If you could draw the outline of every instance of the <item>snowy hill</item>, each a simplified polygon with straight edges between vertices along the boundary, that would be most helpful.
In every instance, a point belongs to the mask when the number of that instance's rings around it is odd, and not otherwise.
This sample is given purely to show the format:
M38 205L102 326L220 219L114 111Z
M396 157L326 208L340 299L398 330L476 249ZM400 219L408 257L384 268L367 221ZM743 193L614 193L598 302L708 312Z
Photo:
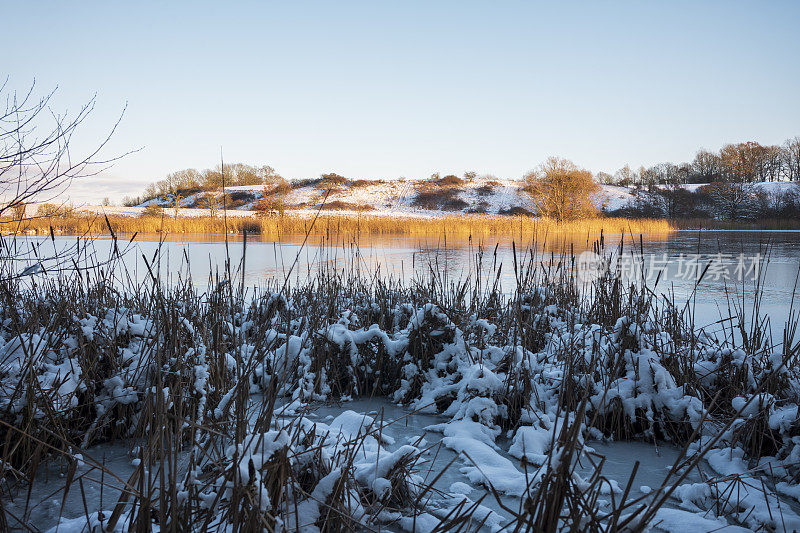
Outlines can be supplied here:
M529 213L533 208L523 189L522 180L490 178L451 181L439 180L347 181L329 188L315 181L294 185L283 199L288 209L297 214L310 214L321 208L325 211L338 214L416 217L430 217L459 214L484 214L491 215ZM229 210L241 215L251 215L255 203L266 195L264 185L230 187L226 188ZM627 207L636 197L637 189L602 184L597 203L604 212L610 212ZM220 192L198 192L178 201L184 216L192 216L195 212L206 212L209 201L220 198ZM775 193L782 193L798 186L795 182L755 183L755 188ZM174 207L174 198L150 200L139 205L139 209L155 203L164 207ZM693 192L702 185L690 184L683 187Z
M524 212L532 209L529 200L522 190L523 182L519 180L488 178L477 178L452 185L439 185L434 181L427 180L361 181L349 182L327 189L314 183L294 187L284 198L287 208L298 212L315 211L320 208L344 214L416 216L426 217L453 214L503 214ZM264 185L229 187L225 190L233 200L233 209L241 211L251 211L255 203L264 196ZM621 207L632 197L626 188L604 186L600 199L602 204L610 209ZM180 206L185 209L205 207L212 192L200 192L179 200ZM138 207L156 204L166 207L174 207L174 198L148 200ZM428 202L421 201L419 193L427 193ZM441 205L436 205L437 197L441 197Z
M288 209L299 212L314 211L320 208L342 214L355 213L372 215L437 216L462 213L481 214L495 214L530 209L528 200L521 191L522 181L482 178L478 178L453 185L438 186L435 182L418 180L371 181L363 180L347 182L329 189L314 182L293 187L283 200ZM226 187L225 191L233 201L232 208L241 211L251 211L255 203L265 196L264 185L247 186ZM181 208L189 209L207 206L209 196L219 197L220 193L200 192L179 200ZM444 199L454 200L445 205L433 208L419 203L418 195L422 190L435 193L440 192ZM139 205L143 207L153 204L169 207L174 207L174 198L150 200Z

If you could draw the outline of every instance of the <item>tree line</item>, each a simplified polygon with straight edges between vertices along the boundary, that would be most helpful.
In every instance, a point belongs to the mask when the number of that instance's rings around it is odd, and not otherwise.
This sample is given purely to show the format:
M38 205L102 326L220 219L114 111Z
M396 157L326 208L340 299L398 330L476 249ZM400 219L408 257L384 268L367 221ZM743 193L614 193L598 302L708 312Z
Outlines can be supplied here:
M683 217L746 220L769 218L800 218L800 188L772 189L755 186L760 183L787 181L800 182L800 137L795 137L779 145L763 145L754 141L726 144L717 153L700 148L692 161L678 164L665 163L633 170L628 164L613 174L602 172L594 174L565 159L551 157L541 166L524 176L524 189L538 214L562 220L591 216L601 210L610 211L601 204L599 183L633 188L633 200L612 214L632 217L675 218ZM147 187L143 197L126 199L125 205L135 205L153 198L169 199L176 203L190 195L202 191L217 191L223 186L264 185L264 209L282 211L285 206L282 199L291 187L270 165L255 166L236 163L201 171L190 169L174 172ZM333 172L316 179L299 182L294 185L340 184L349 180ZM214 195L200 198L198 205L202 207L209 203L216 205L220 200ZM465 179L473 179L478 175L474 172L466 172ZM439 174L435 173L430 180L440 182ZM686 188L692 184L700 184L700 187ZM230 198L232 204L239 200Z
M702 184L717 182L728 182L751 183L800 180L800 136L785 141L782 145L763 145L754 141L726 144L717 152L701 149L697 151L692 161L676 164L668 162L648 167L643 166L633 170L628 164L613 174L598 172L595 177L599 183L629 187L633 186L646 187L657 185Z
M763 145L754 141L726 144L717 152L699 149L691 162L675 163L667 162L647 167L641 166L636 170L627 164L612 174L602 171L594 175L595 180L602 184L646 188L651 187L690 184L709 184L715 182L751 183L785 181L800 181L800 136L785 141L782 145ZM165 178L149 185L141 197L127 199L126 204L138 203L152 198L191 194L203 190L214 190L223 186L265 185L282 180L281 176L270 165L252 166L241 162L205 170L187 169L168 174ZM476 174L470 171L464 176Z
M800 184L796 181L772 185L764 185L760 182L735 179L730 176L697 186L687 187L685 182L673 181L659 183L652 181L643 186L635 186L630 189L630 200L623 206L613 209L603 203L606 199L598 183L590 171L583 169L566 159L552 157L524 177L523 190L529 198L537 214L550 217L560 221L597 216L602 211L612 215L634 218L655 218L682 219L690 218L741 221L751 221L769 219L800 219Z
M219 165L212 169L207 169L200 171L196 169L185 169L170 173L163 179L148 185L141 197L127 197L123 200L123 204L133 206L154 198L167 198L184 197L202 191L216 190L222 187L257 185L268 185L269 183L282 181L281 176L269 165L254 166L241 163Z

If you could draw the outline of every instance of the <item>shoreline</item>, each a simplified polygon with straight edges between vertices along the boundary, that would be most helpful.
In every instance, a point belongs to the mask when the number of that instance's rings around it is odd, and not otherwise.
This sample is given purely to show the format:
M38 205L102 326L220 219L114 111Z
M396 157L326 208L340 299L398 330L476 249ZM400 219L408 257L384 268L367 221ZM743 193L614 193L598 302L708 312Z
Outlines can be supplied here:
M321 213L317 216L296 216L290 214L261 217L167 217L144 216L136 217L98 214L60 217L46 217L22 220L0 220L0 231L4 235L56 235L96 235L145 233L220 234L242 233L279 236L288 234L376 236L380 235L477 238L495 236L529 237L536 236L544 238L553 234L596 235L622 233L638 234L642 233L665 234L676 230L665 220L611 218L607 217L561 222L548 219L498 215L452 215L428 218L385 216L353 216L337 213Z
M79 235L94 236L111 235L107 222L111 224L114 234L150 233L155 234L191 234L208 235L243 234L268 236L295 235L320 235L338 233L343 235L386 236L435 236L472 238L491 237L536 237L545 238L550 235L570 234L575 235L626 234L666 234L678 231L800 232L800 220L783 220L771 219L753 222L725 221L710 219L696 219L680 220L607 217L558 222L552 219L521 216L470 214L444 214L437 216L422 214L413 216L339 211L292 211L282 215L256 216L248 212L229 210L225 216L187 216L191 209L183 209L176 218L167 209L162 217L124 215L84 210L67 216L33 217L21 221L10 219L0 220L0 236L46 236L53 235L74 236Z

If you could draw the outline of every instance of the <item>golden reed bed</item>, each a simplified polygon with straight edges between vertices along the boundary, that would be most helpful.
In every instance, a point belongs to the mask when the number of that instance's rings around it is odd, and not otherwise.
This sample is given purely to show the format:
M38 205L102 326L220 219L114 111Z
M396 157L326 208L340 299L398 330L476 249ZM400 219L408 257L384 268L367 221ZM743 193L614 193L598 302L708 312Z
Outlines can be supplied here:
M667 233L674 230L668 221L651 219L597 218L559 223L552 219L508 216L465 215L423 218L376 216L362 217L335 215L321 215L316 219L289 215L257 218L231 217L226 220L222 216L193 218L143 216L137 217L115 216L104 217L98 215L36 218L29 220L0 220L0 230L5 235L49 235L51 227L57 235L101 235L109 233L108 223L116 234L182 233L201 234L247 233L261 235L265 237L293 235L322 235L389 236L467 238L545 236L552 233L570 233L599 234L602 229L606 233Z

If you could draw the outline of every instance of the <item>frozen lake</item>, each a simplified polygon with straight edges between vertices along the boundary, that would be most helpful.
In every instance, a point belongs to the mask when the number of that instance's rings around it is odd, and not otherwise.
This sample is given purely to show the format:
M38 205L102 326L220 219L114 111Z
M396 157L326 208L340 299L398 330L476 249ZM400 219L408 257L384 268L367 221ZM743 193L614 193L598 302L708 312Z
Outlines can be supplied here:
M244 274L245 286L275 287L287 279L294 284L300 283L320 270L331 266L365 275L407 281L428 276L432 268L448 281L459 281L480 271L484 278L493 281L498 270L501 290L510 293L515 288L514 247L520 264L531 260L547 264L565 250L579 261L590 257L594 239L576 235L552 237L543 243L515 242L509 239L468 242L429 238L361 237L357 241L343 237L310 237L304 244L302 236L288 236L278 241L249 236L245 247L241 236L231 235L226 242L225 236L175 235L140 235L130 244L121 236L117 246L125 252L124 269L119 264L112 270L123 284L137 284L149 278L147 263L167 284L191 277L197 287L204 288L211 277L224 272L227 256L233 272ZM696 311L697 325L706 326L730 315L729 304L745 301L746 306L752 303L757 283L763 293L761 312L769 317L773 327L781 327L787 318L793 301L800 262L800 231L687 231L653 235L605 235L605 254L616 257L616 265L625 278L645 279L651 289L681 304L688 302ZM77 247L75 238L57 237L54 243L48 238L17 238L17 249L37 251L18 263L19 273L39 259L55 256L54 251ZM98 238L88 246L81 246L81 253L91 261L104 261L112 247L109 238ZM51 273L73 270L71 261L43 260L42 264ZM154 260L160 251L160 261Z
M416 472L434 487L426 498L435 500L445 494L461 494L491 510L507 521L512 519L486 487L472 483L462 469L471 464L442 443L442 434L428 428L447 420L440 415L418 413L380 398L352 400L341 404L310 404L301 413L314 423L333 424L337 417L351 411L371 417L378 422L377 430L386 441L383 445L390 453L405 445L411 445L426 450ZM62 520L113 508L120 496L124 483L135 470L136 455L130 451L135 441L124 440L92 446L75 475L82 485L64 494L65 470L58 460L50 461L41 468L30 496L21 492L3 504L16 516L27 517L30 524L42 530L54 529ZM660 487L667 472L679 455L679 449L668 444L656 446L650 443L588 441L588 445L597 455L605 458L603 475L625 487L634 466L633 458L640 462L630 496L642 496L642 489ZM686 482L696 482L713 473L705 464L687 477ZM593 470L587 456L581 456L576 471L587 477ZM510 509L519 510L522 502L518 497L502 496L501 502ZM498 438L499 454L510 461L516 460L506 452L510 439ZM178 466L183 473L188 462L188 452L180 455ZM392 524L379 528L384 531L403 531ZM257 404L261 397L253 395L252 401ZM61 523L63 531L73 531ZM480 531L490 531L487 526Z

